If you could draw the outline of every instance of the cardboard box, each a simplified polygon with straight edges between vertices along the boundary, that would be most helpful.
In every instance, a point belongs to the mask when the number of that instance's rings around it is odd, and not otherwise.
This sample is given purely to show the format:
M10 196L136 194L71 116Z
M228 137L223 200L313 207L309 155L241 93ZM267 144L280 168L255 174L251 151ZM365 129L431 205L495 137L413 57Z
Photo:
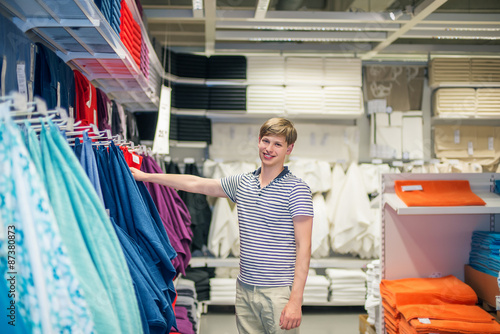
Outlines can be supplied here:
M360 334L376 334L376 331L374 325L372 325L367 321L368 315L366 314L362 314L360 315L359 316L359 326Z
M476 270L469 265L465 265L465 283L472 287L480 299L496 309L496 296L500 294L500 292L497 281L497 277Z

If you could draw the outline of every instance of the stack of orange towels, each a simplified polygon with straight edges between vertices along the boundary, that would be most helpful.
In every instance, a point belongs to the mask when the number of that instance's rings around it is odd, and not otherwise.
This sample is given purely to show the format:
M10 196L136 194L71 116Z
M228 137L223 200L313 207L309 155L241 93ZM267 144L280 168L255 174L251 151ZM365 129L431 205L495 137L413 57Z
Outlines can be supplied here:
M413 278L394 280L382 280L380 287L384 312L384 320L387 333L391 334L400 333L404 334L433 333L447 334L456 333L470 334L475 333L500 333L500 326L491 315L476 305L478 297L472 288L454 276L450 275L439 278Z

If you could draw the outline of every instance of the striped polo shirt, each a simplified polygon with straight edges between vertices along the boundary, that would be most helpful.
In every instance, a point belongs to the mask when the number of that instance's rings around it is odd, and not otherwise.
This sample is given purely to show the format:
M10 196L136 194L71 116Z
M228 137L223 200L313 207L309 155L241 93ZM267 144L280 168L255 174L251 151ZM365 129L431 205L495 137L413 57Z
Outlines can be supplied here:
M239 174L221 179L222 188L231 201L237 203L240 239L240 270L238 278L243 283L260 286L289 286L293 283L295 267L296 251L293 218L300 215L313 216L313 208L311 191L306 183L291 173L286 166L284 170L269 184L261 190L259 180L260 168L251 173Z

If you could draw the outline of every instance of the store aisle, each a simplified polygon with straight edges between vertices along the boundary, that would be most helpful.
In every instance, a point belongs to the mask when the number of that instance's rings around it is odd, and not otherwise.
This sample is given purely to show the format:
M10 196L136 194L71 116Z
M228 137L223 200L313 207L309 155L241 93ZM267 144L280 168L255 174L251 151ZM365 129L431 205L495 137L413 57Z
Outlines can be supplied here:
M301 327L301 334L354 334L359 333L359 314L365 314L366 312L363 307L305 307L303 311L303 321ZM235 321L234 308L210 308L208 313L202 315L200 325L201 330L199 334L237 334Z

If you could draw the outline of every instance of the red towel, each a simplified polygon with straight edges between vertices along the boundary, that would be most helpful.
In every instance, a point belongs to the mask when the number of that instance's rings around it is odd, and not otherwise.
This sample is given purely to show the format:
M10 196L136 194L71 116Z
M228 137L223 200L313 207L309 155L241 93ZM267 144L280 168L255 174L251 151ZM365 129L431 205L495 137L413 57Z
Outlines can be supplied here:
M429 181L407 180L397 180L395 183L395 191L399 198L408 206L483 206L487 204L478 196L472 192L468 180L449 180ZM422 190L402 191L404 186L421 186Z

